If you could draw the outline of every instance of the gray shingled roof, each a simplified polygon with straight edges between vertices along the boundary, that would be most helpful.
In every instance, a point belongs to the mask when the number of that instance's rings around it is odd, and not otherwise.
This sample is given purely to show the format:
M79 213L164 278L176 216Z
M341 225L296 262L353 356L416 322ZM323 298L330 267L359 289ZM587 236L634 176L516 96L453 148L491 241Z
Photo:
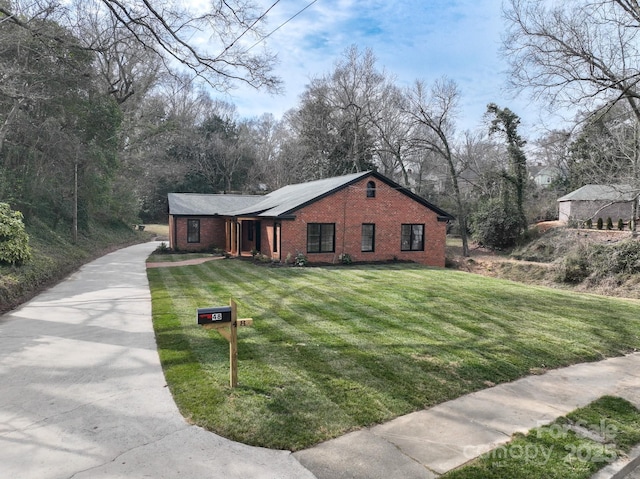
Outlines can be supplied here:
M169 214L174 215L231 215L234 210L245 208L260 201L265 197L254 195L207 194L183 193L168 193Z
M318 180L286 186L262 197L260 201L245 208L239 209L233 212L233 216L250 216L277 217L293 211L299 208L309 202L315 200L336 190L369 174L371 172L367 171L336 177Z
M168 194L169 206L169 215L211 215L234 216L270 217L286 217L306 205L370 175L395 187L410 197L431 209L443 218L453 219L453 216L422 198L394 183L390 180L372 171L366 171L342 176L318 180L286 186L263 196L255 195L216 195L181 193L172 193Z
M640 194L640 190L629 185L586 185L558 199L557 202L570 201L602 201L625 202L631 201Z

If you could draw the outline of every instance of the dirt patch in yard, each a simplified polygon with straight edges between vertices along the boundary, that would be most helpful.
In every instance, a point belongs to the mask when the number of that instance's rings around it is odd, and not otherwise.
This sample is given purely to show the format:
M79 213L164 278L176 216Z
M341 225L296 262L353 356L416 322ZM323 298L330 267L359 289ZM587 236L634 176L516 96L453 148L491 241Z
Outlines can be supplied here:
M596 281L589 278L578 284L569 284L558 279L564 259L591 244L613 245L631 238L631 231L617 231L578 229L568 228L557 222L545 222L535 226L534 239L527 244L508 252L492 251L471 243L469 257L462 257L462 247L455 241L450 241L447 248L447 265L451 268L476 274L524 283L605 295L640 299L640 275L620 275Z

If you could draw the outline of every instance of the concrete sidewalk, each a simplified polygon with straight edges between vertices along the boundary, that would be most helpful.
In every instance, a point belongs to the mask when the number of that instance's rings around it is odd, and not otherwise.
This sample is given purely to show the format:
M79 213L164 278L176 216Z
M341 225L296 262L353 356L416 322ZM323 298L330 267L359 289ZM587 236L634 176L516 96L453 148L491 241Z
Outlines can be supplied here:
M313 475L302 467L289 452L255 448L232 442L187 423L179 413L166 385L159 361L151 320L150 296L144 261L157 244L149 243L120 250L86 265L65 281L0 319L0 478L24 479L75 478L207 478L312 479Z
M621 396L640 408L640 353L593 363L580 364L486 389L428 409L400 417L388 423L355 432L294 454L297 459L320 479L432 479L464 463L509 441L513 433L526 431L549 423L575 409L586 405L604 395ZM616 477L618 469L614 468L598 477L603 478Z

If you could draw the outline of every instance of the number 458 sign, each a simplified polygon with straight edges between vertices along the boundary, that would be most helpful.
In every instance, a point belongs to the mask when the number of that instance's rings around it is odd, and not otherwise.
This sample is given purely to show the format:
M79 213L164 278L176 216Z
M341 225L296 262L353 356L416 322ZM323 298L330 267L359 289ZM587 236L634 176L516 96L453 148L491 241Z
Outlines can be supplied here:
M237 387L237 363L238 359L237 336L237 326L251 326L253 322L252 318L237 319L237 306L234 300L230 300L230 306L206 308L198 308L197 313L197 323L206 329L217 329L222 336L229 341L230 349L230 384L232 388Z

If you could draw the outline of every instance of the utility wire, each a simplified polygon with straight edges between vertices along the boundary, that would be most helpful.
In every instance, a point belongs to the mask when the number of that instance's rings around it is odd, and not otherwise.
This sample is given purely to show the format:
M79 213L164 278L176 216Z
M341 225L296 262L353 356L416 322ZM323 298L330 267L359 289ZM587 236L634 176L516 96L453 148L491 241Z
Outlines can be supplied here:
M255 25L259 22L263 20L268 13L281 1L277 0L249 26L234 40L227 46L224 49L215 59L216 61L220 58L231 48L247 33L252 30Z
M301 14L306 10L316 3L319 0L313 0L303 8L281 24L246 50L245 49L245 53L249 51L264 41L281 28Z

